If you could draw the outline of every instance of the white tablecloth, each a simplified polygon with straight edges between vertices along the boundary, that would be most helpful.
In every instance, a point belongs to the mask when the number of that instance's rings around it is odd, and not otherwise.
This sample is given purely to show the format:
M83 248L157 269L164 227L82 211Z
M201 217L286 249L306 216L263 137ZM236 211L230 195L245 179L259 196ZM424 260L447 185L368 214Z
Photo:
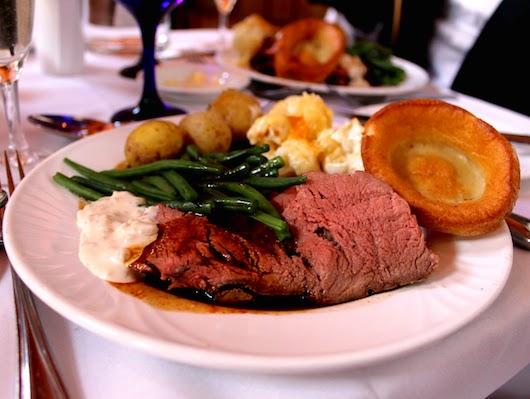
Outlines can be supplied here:
M307 399L335 398L339 399L396 398L418 399L485 398L530 363L530 252L515 249L513 270L505 287L499 297L489 308L470 323L451 335L422 349L390 361L358 369L346 369L338 372L306 375L264 375L199 368L160 359L98 336L70 322L41 302L37 301L41 318L60 371L73 398L236 398L270 399L274 398ZM27 62L20 85L21 105L23 120L30 113L66 113L108 119L115 111L137 103L142 82L120 78L117 73L120 68L131 63L135 58L97 55L86 53L84 73L78 76L56 77L43 75L34 56ZM17 347L10 273L4 255L0 255L0 398L14 398L17 364ZM530 133L530 118L465 96L460 96L449 101L461 105L501 130ZM49 154L71 141L50 133L24 122L30 143ZM204 42L211 42L212 36L203 32L188 31L175 34L172 40L182 46L196 46ZM516 212L530 216L530 180L523 180ZM202 109L205 104L184 101L181 105L192 111ZM0 147L5 148L7 141L4 127ZM0 118L0 126L5 126L3 114Z

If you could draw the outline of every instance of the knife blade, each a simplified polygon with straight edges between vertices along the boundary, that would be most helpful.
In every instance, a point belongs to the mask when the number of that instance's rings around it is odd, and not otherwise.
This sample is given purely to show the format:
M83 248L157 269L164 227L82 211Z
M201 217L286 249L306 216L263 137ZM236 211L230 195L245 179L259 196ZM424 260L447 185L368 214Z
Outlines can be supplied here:
M508 225L514 244L519 247L530 251L530 220L524 216L513 213L506 217L506 221Z
M517 134L504 132L500 132L507 140L520 143L525 143L530 144L530 135Z

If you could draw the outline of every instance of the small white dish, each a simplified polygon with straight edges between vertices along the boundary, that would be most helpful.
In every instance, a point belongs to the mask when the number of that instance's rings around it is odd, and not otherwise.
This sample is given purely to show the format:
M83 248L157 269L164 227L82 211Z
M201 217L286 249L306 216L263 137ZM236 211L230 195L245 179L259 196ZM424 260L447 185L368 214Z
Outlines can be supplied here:
M232 88L240 90L245 88L250 83L250 78L245 74L241 74L231 69L227 69L214 62L202 63L194 63L183 60L170 60L162 62L157 68L156 75L158 89L163 97L168 98L176 98L180 99L192 97L201 99L214 98L224 90L228 88Z

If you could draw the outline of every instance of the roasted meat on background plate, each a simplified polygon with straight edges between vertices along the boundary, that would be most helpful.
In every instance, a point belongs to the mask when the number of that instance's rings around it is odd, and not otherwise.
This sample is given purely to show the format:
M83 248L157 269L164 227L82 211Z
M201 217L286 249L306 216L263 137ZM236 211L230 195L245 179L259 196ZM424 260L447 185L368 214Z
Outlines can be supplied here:
M130 266L134 269L168 282L167 289L182 289L202 293L216 303L230 305L266 304L268 300L281 304L283 299L297 299L309 306L321 306L341 303L425 280L438 265L439 257L427 248L425 238L408 204L385 183L371 175L363 172L330 175L320 172L310 172L306 183L289 189L271 199L290 226L293 238L280 243L270 229L258 223L234 223L230 226L220 226L211 222L206 218L160 206L158 214L159 235L157 240L144 249L142 256Z

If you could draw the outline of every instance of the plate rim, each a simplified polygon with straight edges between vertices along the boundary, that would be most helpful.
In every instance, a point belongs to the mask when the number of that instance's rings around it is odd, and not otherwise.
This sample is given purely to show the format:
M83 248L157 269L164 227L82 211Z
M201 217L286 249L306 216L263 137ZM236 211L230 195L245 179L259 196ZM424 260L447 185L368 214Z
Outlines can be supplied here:
M489 295L488 300L457 323L446 324L442 329L433 329L429 334L423 334L421 339L410 339L406 342L383 345L379 350L359 351L346 351L335 353L289 356L265 355L252 355L217 349L206 349L151 337L134 330L99 319L91 313L63 300L56 292L47 292L45 287L40 284L32 274L31 266L21 264L20 248L16 244L15 211L9 211L14 207L7 207L4 226L6 250L11 259L15 269L33 292L49 306L64 317L90 331L121 344L141 350L155 356L178 362L217 369L275 373L299 374L365 366L385 360L389 360L422 348L447 336L461 328L479 315L493 303L504 287L509 276L513 261L513 248L506 223L493 233L498 239L509 240L510 245L504 255L506 263L502 280L497 282L496 290ZM25 192L24 186L32 184L33 176L74 149L82 147L88 140L93 141L103 140L99 134L69 144L46 159L29 173L15 192L11 201L18 203ZM315 310L315 312L334 312L362 302L362 299L353 302ZM107 137L112 134L128 132L138 123L134 123L101 133ZM401 287L400 290L409 290L416 287ZM390 293L377 294L382 297ZM124 335L131 338L124 341ZM171 120L178 117L164 118Z
M350 86L328 85L341 94L370 97L373 96L381 96L409 94L420 90L426 87L430 80L428 72L420 66L410 61L396 56L391 56L392 62L406 70L405 73L418 79L418 83L407 85L406 81L398 85L394 86L360 87ZM302 89L306 88L322 94L329 92L329 87L325 84L312 83L277 77L264 74L246 67L238 65L233 53L229 54L222 54L216 55L216 59L219 64L242 74L247 74L250 78L264 83L268 83L298 89Z

